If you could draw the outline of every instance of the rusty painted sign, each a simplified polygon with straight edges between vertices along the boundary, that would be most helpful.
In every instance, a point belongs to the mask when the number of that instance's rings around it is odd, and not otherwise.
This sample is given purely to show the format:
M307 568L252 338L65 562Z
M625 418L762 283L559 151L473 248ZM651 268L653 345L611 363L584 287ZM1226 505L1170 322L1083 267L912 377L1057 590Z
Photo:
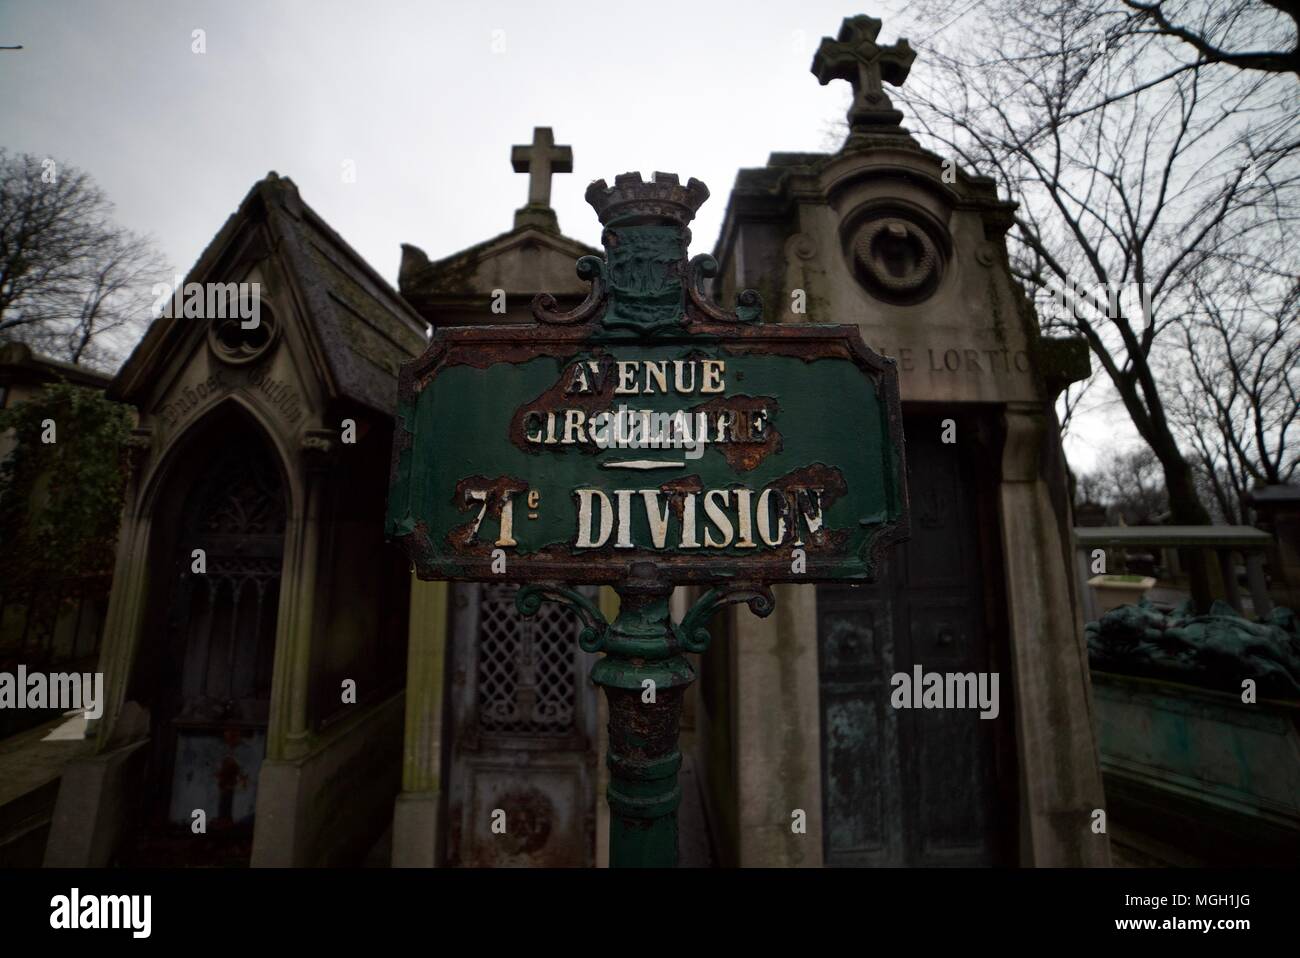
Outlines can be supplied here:
M544 294L533 303L534 325L437 328L424 355L402 367L387 532L404 546L421 578L617 584L648 562L665 581L689 583L870 580L884 546L907 535L907 509L896 367L866 347L856 325L762 324L757 294L746 290L733 312L710 302L703 285L718 269L709 255L687 260L688 223L708 192L702 183L659 174L648 183L630 174L592 184L586 196L601 217L605 255L579 259L577 272L593 286L585 302L566 313Z

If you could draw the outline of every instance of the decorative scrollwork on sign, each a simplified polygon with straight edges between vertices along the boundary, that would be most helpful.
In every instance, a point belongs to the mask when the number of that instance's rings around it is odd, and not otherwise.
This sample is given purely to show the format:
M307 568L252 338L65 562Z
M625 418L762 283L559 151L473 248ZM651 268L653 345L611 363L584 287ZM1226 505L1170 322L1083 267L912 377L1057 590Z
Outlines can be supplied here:
M585 300L571 311L557 312L557 299L550 293L539 293L532 301L531 308L533 315L538 322L551 325L570 325L589 321L599 313L606 300L607 290L606 263L600 256L586 255L576 261L576 273L580 279L591 283L591 287Z
M553 601L565 605L578 616L584 626L578 638L579 645L585 651L591 653L601 651L609 624L597 605L588 598L573 590L554 584L533 584L522 587L516 595L516 606L521 615L530 616L537 614L543 601Z
M674 627L678 642L687 651L701 653L706 651L711 640L707 625L710 618L725 605L746 603L754 615L765 618L775 609L775 597L770 588L761 585L747 584L731 584L713 588L705 593L695 602L679 624Z
M724 309L710 299L704 288L704 281L718 275L720 267L716 259L711 254L700 254L690 260L688 270L687 293L694 310L713 322L736 324L753 324L761 321L762 301L760 294L755 289L746 289L737 294L737 308L735 312Z

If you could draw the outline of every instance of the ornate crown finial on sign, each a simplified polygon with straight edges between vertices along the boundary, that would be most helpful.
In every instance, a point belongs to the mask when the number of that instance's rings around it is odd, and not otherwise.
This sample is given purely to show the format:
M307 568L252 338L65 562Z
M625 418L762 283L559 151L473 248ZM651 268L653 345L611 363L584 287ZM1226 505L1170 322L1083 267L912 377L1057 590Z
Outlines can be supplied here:
M754 290L744 290L737 298L736 311L726 310L712 301L705 285L718 274L718 263L706 253L687 260L690 232L687 225L710 194L704 183L692 177L684 187L676 174L656 172L648 183L636 172L618 175L612 188L602 179L590 184L585 195L601 221L604 256L587 255L576 261L578 276L593 285L585 301L567 312L558 311L556 298L543 292L533 299L532 311L539 324L568 325L598 321L607 335L647 337L671 335L716 324L759 323L763 304Z
M707 185L692 177L684 187L675 173L654 172L649 182L644 182L639 172L629 172L616 176L614 188L610 188L604 179L591 182L585 194L586 201L594 208L602 225L607 226L627 223L634 220L668 220L685 227L710 195Z
M814 56L810 70L824 86L834 79L847 80L854 90L854 101L847 114L852 134L905 132L901 127L902 113L894 108L883 88L885 82L901 87L906 79L916 55L906 39L901 38L890 47L881 46L876 42L882 26L882 20L863 15L843 19L837 39L823 38Z

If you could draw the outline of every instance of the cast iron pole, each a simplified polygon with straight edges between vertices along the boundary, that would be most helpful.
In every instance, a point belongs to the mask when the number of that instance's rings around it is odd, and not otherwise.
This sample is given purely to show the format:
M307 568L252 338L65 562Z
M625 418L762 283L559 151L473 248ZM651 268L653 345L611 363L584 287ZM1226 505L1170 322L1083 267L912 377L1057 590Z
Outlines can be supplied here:
M668 608L671 587L658 582L636 583L630 581L617 589L620 601L619 613L605 636L605 656L593 667L591 679L605 690L609 715L607 764L611 775L606 795L610 812L610 866L615 867L673 867L678 861L677 811L681 801L679 732L684 693L696 674L676 643Z
M524 585L516 597L517 606L524 615L536 614L543 600L558 601L570 607L586 624L578 641L585 651L606 653L592 669L591 679L605 690L609 709L607 764L611 779L606 793L610 814L610 867L675 867L678 862L678 809L681 802L679 732L684 693L696 676L684 653L705 651L709 643L708 620L724 605L744 602L756 616L769 616L776 602L766 586L741 583L710 589L695 602L679 624L671 622L669 599L673 587L658 575L653 564L636 563L631 576L615 588L620 599L619 613L611 625L587 597L557 584Z

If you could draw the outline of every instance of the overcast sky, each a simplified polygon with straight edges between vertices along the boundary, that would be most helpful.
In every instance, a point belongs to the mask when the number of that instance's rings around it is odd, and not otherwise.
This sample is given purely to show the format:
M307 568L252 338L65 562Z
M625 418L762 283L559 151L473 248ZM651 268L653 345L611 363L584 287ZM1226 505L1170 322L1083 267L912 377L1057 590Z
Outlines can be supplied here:
M89 171L115 203L123 226L151 235L174 269L186 272L254 182L271 170L292 177L307 201L394 285L403 241L437 259L512 227L513 211L527 200L527 177L511 171L510 146L530 141L534 125L551 125L558 143L574 148L574 173L555 176L552 198L563 232L598 246L598 222L582 198L587 182L632 169L669 171L702 179L713 192L693 226L695 252L711 250L737 168L763 165L770 151L827 150L830 124L842 118L850 98L847 83L821 87L808 69L820 36L836 34L842 17L864 11L884 19L883 41L905 36L921 51L914 69L924 69L924 40L945 24L918 23L906 16L906 0L847 5L823 0L743 0L599 4L546 0L471 2L125 0L116 2L0 0L0 45L23 44L20 52L0 52L0 145L68 162ZM1067 447L1076 466L1087 466L1110 427L1093 416ZM205 31L206 53L191 52L198 29ZM343 163L352 162L356 182L344 183Z

